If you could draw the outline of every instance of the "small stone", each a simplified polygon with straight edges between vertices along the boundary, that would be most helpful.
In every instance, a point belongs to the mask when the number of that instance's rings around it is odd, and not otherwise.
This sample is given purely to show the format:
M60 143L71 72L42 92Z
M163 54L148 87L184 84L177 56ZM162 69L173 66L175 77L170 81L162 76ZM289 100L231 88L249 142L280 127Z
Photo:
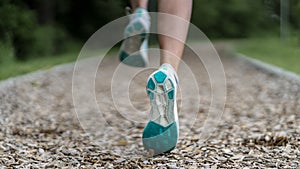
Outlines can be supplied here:
M167 163L167 166L171 168L176 168L177 166L177 164L175 163Z
M217 157L218 160L223 162L228 160L226 159L228 158L223 157Z
M43 154L45 152L44 149L40 148L38 149L40 150L38 150L40 154Z
M125 160L127 159L122 158L120 158L114 162L119 163L126 161Z
M255 152L251 149L248 154L251 155L255 154L253 153Z
M268 142L272 139L271 138L268 134L266 137L265 135L265 141Z
M227 148L223 149L223 152L226 153L230 154L231 152L231 150L229 149L225 149Z
M217 169L219 167L217 165L213 165L212 167L211 165L211 169Z
M244 156L239 154L237 155L236 155L230 158L233 160L241 160L245 157Z
M125 146L129 144L127 140L120 140L115 144L118 146Z
M274 125L274 130L280 130L281 129L281 125L279 124L275 126Z
M290 153L292 150L292 148L290 144L288 144L287 146L286 144L285 151L285 152Z

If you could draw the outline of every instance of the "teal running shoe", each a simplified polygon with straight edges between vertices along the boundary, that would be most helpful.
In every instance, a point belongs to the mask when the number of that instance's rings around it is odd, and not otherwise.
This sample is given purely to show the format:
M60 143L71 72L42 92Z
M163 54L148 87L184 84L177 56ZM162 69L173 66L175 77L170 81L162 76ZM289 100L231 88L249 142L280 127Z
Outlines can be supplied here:
M175 148L178 140L179 134L179 129L177 109L176 95L177 91L178 81L177 75L175 71L171 65L167 64L163 64L158 70L151 74L148 79L146 88L148 96L150 100L151 106L149 121L144 129L142 137L143 141L144 148L150 152L154 155L157 155L165 152L169 152Z
M134 13L130 15L130 21L126 28L125 27L124 35L124 39L121 46L120 50L119 55L121 62L122 62L130 66L141 67L145 67L147 66L149 61L148 60L147 52L148 46L148 35L150 27L150 17L146 9L141 8L137 8L134 12Z

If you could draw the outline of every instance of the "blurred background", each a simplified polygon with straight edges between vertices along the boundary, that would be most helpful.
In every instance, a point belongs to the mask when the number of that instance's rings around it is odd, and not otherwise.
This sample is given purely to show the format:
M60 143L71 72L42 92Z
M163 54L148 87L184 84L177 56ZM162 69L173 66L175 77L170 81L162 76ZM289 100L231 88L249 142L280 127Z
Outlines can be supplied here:
M97 30L107 23L124 15L124 9L129 3L123 0L91 0L85 1L73 0L0 0L0 80L41 69L46 69L58 64L75 61L82 46L87 39ZM194 0L193 8L192 23L199 27L213 42L219 42L230 43L236 51L295 72L300 73L300 51L300 0ZM156 0L150 0L149 11L156 11Z

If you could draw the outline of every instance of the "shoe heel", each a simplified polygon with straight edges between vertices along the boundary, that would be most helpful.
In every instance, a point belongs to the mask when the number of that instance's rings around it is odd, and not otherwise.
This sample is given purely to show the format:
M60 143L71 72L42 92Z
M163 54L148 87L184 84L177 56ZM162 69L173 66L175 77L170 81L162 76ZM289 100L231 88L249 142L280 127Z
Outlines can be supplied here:
M176 122L172 123L168 126L164 127L154 122L150 121L146 126L144 130L142 138L144 147L147 150L151 150L153 153L153 155L157 155L163 153L172 151L175 147L177 143L178 137L177 127L178 127Z

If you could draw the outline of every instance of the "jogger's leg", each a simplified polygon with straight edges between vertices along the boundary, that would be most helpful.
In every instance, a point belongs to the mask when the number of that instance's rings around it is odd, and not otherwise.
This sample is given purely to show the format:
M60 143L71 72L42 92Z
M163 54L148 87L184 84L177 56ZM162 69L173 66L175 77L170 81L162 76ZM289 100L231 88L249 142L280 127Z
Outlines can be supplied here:
M191 14L192 0L159 0L159 12L179 16L177 17L167 15L159 14L158 19L158 34L161 51L161 67L149 76L146 88L151 105L150 115L150 119L145 128L142 136L145 149L152 150L154 155L170 151L175 148L178 141L179 133L179 128L176 95L177 93L178 79L176 71L180 62L188 29L190 16Z
M149 121L144 129L142 138L145 149L150 150L154 155L170 151L175 148L178 141L179 133L179 129L176 98L178 82L178 79L176 71L180 62L184 47L185 39L187 34L191 12L192 0L158 0L159 6L159 12L165 13L178 16L178 18L170 16L159 15L158 22L158 29L160 48L162 49L161 62L160 68L149 76L146 87L147 93L150 100L151 106ZM146 0L131 0L133 11L140 10L146 10L148 1ZM132 44L130 40L135 40L131 38L124 42L121 48L126 49L126 42ZM126 53L125 57L120 58L128 58L127 56L132 50L124 50ZM131 63L139 58L137 57L128 63ZM133 26L136 22L131 21ZM136 64L139 66L144 64ZM165 34L169 35L169 37L164 35Z
M187 33L192 9L192 0L170 0L158 0L158 12L165 13L178 16L183 19L169 19L174 17L163 16L158 19L158 29L159 35L158 35L160 47L162 49L161 60L161 64L168 63L173 66L173 68L177 71L184 48L184 42L186 38ZM167 34L177 37L175 38L170 37L160 34Z

